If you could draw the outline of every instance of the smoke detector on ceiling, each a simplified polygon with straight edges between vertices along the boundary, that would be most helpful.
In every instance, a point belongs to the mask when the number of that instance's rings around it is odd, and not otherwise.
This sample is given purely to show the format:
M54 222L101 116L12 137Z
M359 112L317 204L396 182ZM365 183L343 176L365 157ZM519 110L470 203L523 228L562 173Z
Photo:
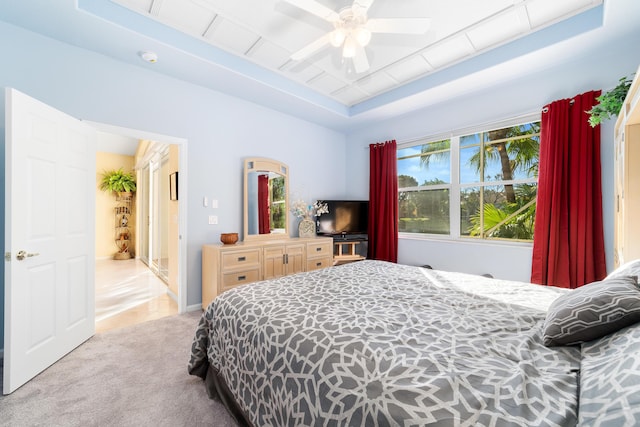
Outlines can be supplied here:
M156 63L158 59L157 53L146 51L143 52L140 52L140 54L141 58L147 62L152 63Z

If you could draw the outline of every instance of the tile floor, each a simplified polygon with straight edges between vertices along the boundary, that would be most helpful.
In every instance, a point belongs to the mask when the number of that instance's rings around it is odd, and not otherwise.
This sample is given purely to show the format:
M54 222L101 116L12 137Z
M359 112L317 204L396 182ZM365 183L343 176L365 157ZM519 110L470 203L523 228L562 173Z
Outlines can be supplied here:
M167 285L151 271L144 263L137 259L123 260L100 259L96 261L95 299L96 333L118 328L175 314L178 312L176 303L167 293Z

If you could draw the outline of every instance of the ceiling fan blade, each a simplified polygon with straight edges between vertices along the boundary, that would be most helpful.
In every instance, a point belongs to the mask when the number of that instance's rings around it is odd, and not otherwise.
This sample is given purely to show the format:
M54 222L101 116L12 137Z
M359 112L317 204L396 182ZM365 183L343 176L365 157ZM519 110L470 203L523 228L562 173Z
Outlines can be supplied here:
M360 46L356 48L356 55L352 58L354 67L356 73L361 73L367 71L370 67L366 52L364 48Z
M372 19L368 20L365 26L372 32L381 33L419 34L423 34L427 33L430 27L431 21L429 18L397 18L393 19Z
M283 0L286 2L332 23L339 21L340 18L338 13L313 0Z
M365 16L371 6L373 4L374 0L354 0L352 7L352 10L356 10L360 11Z
M326 34L299 50L293 53L290 58L295 61L304 59L318 51L324 47L329 43L329 34Z

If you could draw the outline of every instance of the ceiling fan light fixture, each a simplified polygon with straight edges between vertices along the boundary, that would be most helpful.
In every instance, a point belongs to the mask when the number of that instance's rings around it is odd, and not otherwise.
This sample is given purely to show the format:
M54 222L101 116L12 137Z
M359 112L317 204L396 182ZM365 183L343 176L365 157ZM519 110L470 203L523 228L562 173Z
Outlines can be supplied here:
M350 34L345 40L344 43L342 56L345 58L352 58L355 56L356 52L357 46L356 42Z
M324 20L333 25L333 29L292 54L290 58L294 61L302 60L314 54L329 45L342 50L342 63L352 63L354 72L358 74L367 71L370 67L365 47L369 45L373 33L422 34L426 32L430 19L424 18L368 19L368 11L375 0L354 0L351 6L343 7L340 11L336 12L320 3L321 0L283 0Z
M332 46L337 47L339 47L344 43L346 36L344 29L340 28L336 28L335 30L330 33L329 40Z
M368 45L371 39L371 31L366 28L362 26L359 26L354 32L355 39L359 46L364 47Z

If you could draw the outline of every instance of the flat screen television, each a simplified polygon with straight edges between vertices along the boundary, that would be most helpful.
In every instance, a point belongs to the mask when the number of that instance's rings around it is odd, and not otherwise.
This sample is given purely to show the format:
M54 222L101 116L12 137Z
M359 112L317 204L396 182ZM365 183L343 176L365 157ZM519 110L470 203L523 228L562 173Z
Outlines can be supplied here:
M347 236L364 235L366 237L368 230L368 201L348 200L322 200L327 203L328 213L322 214L316 218L316 234L321 235L342 235Z

